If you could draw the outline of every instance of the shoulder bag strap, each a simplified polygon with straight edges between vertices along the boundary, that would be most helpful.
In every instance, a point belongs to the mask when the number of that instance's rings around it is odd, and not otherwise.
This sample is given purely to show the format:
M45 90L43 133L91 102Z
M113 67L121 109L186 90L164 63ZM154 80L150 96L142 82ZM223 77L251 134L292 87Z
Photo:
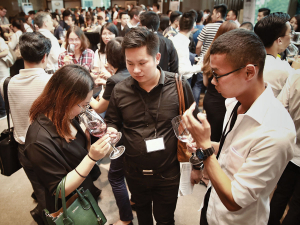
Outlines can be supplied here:
M10 130L10 120L9 116L10 110L9 106L8 93L8 85L10 81L11 77L7 77L4 82L3 85L3 90L4 96L5 106L7 117L7 121L9 132Z
M181 100L182 102L181 98L181 95L179 83L179 77L177 73L176 72L175 77L176 85L178 94L179 104L179 115L182 115L182 107Z
M185 103L184 94L182 80L182 75L179 75L179 84L181 99L182 99L181 101L182 115L185 111Z

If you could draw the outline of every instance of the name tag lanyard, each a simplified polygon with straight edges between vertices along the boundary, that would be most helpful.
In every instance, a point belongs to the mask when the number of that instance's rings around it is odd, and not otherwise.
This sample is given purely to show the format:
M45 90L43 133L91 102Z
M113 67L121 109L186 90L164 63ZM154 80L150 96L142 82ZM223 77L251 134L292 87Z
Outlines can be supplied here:
M156 118L154 118L154 116L150 113L149 109L144 100L140 92L138 91L136 92L138 92L141 99L144 105L146 110L155 122L155 137L153 138L157 138L157 131L158 115L161 102L163 87L162 88L160 94L158 105L157 109Z

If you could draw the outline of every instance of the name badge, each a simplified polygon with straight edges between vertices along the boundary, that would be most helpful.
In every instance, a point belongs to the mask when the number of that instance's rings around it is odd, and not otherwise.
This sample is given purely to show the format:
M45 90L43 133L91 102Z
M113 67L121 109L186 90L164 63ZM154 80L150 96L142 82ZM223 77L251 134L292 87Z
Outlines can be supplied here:
M147 153L153 152L161 150L164 150L165 149L164 140L163 136L159 136L161 137L153 138L149 138L145 139L146 146L147 150Z

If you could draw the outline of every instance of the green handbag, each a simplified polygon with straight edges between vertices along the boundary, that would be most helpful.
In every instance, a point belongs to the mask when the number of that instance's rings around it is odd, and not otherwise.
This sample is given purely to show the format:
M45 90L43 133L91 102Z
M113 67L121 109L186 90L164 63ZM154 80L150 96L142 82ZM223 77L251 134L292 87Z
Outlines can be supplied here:
M104 225L107 221L106 217L105 217L94 198L88 189L84 192L82 188L76 189L76 193L66 202L65 195L65 183L66 177L64 177L57 187L55 199L55 213L49 214L49 211L46 209L43 210L45 216L44 221L46 225L82 225L86 224L91 225ZM58 198L61 190L62 208L57 212L58 204Z

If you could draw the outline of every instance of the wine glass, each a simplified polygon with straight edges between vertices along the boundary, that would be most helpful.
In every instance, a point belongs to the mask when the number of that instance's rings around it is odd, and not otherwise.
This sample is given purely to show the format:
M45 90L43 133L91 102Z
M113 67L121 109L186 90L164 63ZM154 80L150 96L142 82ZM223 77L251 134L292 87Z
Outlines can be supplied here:
M90 133L92 135L100 138L106 134L107 132L107 126L105 122L101 116L97 114L94 110L85 109L78 105L82 110L82 112L79 116L80 121L84 124ZM122 136L122 133L118 132L116 136L110 139L112 140L108 143L112 146L113 150L110 154L110 159L115 159L121 156L125 151L125 146L121 146L115 147L114 145L119 142Z
M75 53L75 45L73 44L69 44L67 48L67 53L68 55L73 57Z
M287 47L286 51L287 55L287 58L288 62L291 62L295 60L295 58L297 59L299 51L298 47L296 46L292 43L289 43L291 44Z
M191 142L193 139L190 133L187 129L182 119L182 116L180 115L175 117L171 120L171 121L173 129L177 138L181 141L187 143L191 143ZM197 165L201 162L197 156L193 153L189 160L192 165Z

